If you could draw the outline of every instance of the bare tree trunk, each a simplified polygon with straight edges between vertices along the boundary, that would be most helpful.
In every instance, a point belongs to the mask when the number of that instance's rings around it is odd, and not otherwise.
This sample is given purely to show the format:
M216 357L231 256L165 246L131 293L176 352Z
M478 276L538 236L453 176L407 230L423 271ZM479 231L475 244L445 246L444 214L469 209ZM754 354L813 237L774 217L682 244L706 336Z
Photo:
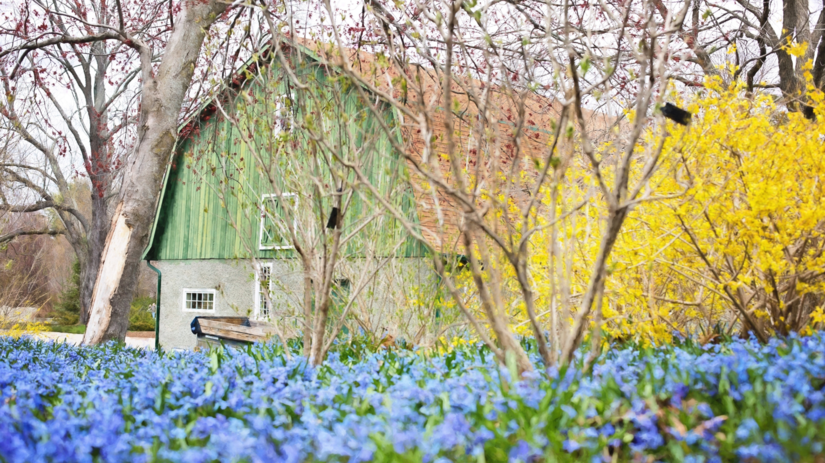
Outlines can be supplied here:
M81 309L79 320L81 324L87 324L90 312L94 287L98 274L110 222L105 199L101 198L92 198L92 218L90 230L87 237L85 262L82 262L81 269L80 303Z
M812 76L814 85L821 89L825 88L825 79L823 79L823 75L825 72L825 7L820 13L816 28L816 32L811 47L816 46L816 57L813 64Z
M469 261L473 279L478 291L482 307L490 324L490 329L494 332L501 347L505 362L511 357L515 361L519 374L533 370L533 366L523 348L515 338L508 326L508 322L500 292L502 282L497 270L492 266L485 243L479 243L475 236L477 225L470 222L462 230L462 238L465 251ZM492 282L488 285L484 280L482 269L485 265L489 270ZM476 249L483 261L479 262L475 254Z
M606 279L606 263L621 229L628 212L625 206L618 210L611 210L608 217L606 230L593 266L593 271L572 328L570 337L568 337L562 351L561 364L566 365L571 361L575 352L582 340L587 322L597 297L602 294Z
M337 221L332 230L332 236L331 251L324 256L323 276L321 279L321 285L320 304L316 307L316 311L314 319L311 354L312 362L315 366L319 365L323 362L325 355L324 349L326 328L329 312L331 300L330 293L333 282L333 273L336 262L339 256L339 249L341 237L341 230L340 225L343 220L343 215L347 212L342 203L342 195L338 194L335 198L335 205L340 212L337 217Z
M226 4L215 0L205 0L201 2L183 3L183 9L177 19L157 75L152 72L152 52L145 45L140 49L143 75L141 108L136 149L125 173L124 182L106 242L93 294L89 320L83 344L95 344L111 339L123 340L128 326L129 309L137 282L140 258L147 243L155 206L165 167L175 147L179 114L193 75L197 58L207 31L226 8Z
M788 107L793 110L797 110L798 106L794 100L795 98L799 97L799 81L792 57L784 48L791 45L795 38L796 34L800 32L797 28L799 15L798 11L800 0L783 0L783 14L782 31L779 46L783 48L775 48L779 66L778 72L780 80L780 88L784 95L788 100Z
M97 42L91 47L95 54L96 65L93 85L88 85L83 89L85 98L90 129L89 133L90 161L87 169L91 183L91 223L86 239L86 254L85 263L81 267L80 306L80 323L87 324L90 312L94 287L100 266L106 238L109 230L108 197L111 191L112 181L112 173L108 171L112 163L109 142L110 133L108 129L109 121L105 83L108 59L102 42ZM86 66L87 74L90 67Z
M304 322L305 324L303 328L303 350L305 357L309 358L311 354L312 334L312 328L311 324L312 316L312 280L310 271L311 265L307 259L304 259L304 289L303 310Z

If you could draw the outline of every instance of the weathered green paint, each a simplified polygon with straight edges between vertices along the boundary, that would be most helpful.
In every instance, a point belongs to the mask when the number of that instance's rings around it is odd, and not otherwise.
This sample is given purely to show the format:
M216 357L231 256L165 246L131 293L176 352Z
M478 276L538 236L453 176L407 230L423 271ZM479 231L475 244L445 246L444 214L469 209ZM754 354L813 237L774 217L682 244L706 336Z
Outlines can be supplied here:
M197 129L181 143L166 178L151 243L145 255L154 260L215 259L292 257L292 250L258 250L260 217L258 207L263 194L272 193L272 188L262 167L271 168L270 162L283 162L284 157L273 160L270 141L276 139L267 123L273 120L274 96L287 94L286 81L274 65L268 67L241 89L249 95L239 98L225 109L243 119L239 127L252 134L256 151L263 157L263 164L254 160L253 151L243 140L238 128L217 113L200 118ZM348 155L358 152L365 164L365 173L383 194L392 193L395 203L413 223L417 222L414 200L407 181L406 167L379 126L379 122L360 100L358 94L310 61L301 72L314 84L311 95L299 92L294 101L301 101L309 114L326 101L341 97L344 111L333 101L324 111L324 126L330 128L327 142ZM410 257L424 255L423 247L407 235L402 226L388 216L372 224L344 249L347 255L359 255L363 239L375 240L377 236L391 250L396 242L405 241L395 254ZM363 189L353 200L343 225L344 234L353 229L359 221L372 214L376 204ZM301 213L312 214L320 220L320 213L329 214L332 197L314 198L311 183L302 191L298 191ZM298 169L287 175L285 170L274 168L281 176L273 178L279 188L289 188L301 180L302 171ZM298 157L319 145L294 131L293 150ZM385 104L381 115L384 123L391 127L396 124L395 113ZM295 126L317 123L296 109L294 116ZM318 169L308 164L310 156L297 160L290 156L290 165L297 164L306 169ZM329 173L315 170L321 178L330 178Z

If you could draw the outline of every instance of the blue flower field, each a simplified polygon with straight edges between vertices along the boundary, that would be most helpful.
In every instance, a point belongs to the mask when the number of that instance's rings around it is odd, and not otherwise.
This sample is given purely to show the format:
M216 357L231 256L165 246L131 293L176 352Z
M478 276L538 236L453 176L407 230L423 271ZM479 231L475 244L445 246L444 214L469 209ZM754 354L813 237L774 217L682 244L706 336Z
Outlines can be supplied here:
M480 462L746 461L750 462L825 461L825 337L773 340L769 345L740 341L704 347L686 343L678 347L612 349L596 362L591 372L583 375L580 362L567 370L532 374L515 382L509 369L497 366L488 350L477 345L459 347L445 355L424 355L401 349L373 353L341 346L323 366L313 370L297 355L288 361L280 344L263 344L243 350L159 354L112 345L82 348L23 339L0 338L0 462L234 461L341 462L432 462L455 461Z

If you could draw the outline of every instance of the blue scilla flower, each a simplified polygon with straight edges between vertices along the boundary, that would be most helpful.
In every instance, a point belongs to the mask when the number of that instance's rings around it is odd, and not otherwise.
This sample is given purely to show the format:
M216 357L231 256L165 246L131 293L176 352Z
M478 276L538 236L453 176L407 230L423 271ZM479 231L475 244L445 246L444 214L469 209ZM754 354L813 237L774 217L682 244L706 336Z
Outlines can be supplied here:
M571 453L581 448L581 443L580 445L577 441L570 439L566 439L563 443L563 448L566 452Z
M562 409L566 414L569 418L575 418L578 414L578 412L571 406L566 404L561 406Z
M107 461L208 461L238 459L249 461L372 460L379 450L374 442L390 443L389 448L398 453L421 451L426 462L465 454L480 457L486 443L500 436L505 454L528 461L542 455L554 435L566 435L566 446L598 460L606 438L611 446L650 456L679 432L659 433L671 423L656 416L648 390L690 416L703 418L702 433L689 431L683 437L697 461L719 461L714 435L724 421L717 396L722 379L729 383L741 422L733 436L743 455L756 455L760 461L793 460L783 445L807 447L807 454L817 454L817 439L797 439L792 418L803 417L817 427L825 421L824 396L811 384L825 376L825 341L819 336L790 341L790 352L777 341L764 346L752 341L737 341L703 351L659 346L644 353L633 349L612 349L594 365L592 375L581 374L581 356L560 378L540 372L515 383L502 384L492 356L482 357L460 350L448 368L444 358L382 352L344 363L333 353L321 368L312 368L300 356L288 361L269 344L255 345L250 352L227 350L216 368L209 353L177 352L166 355L107 346L82 348L0 338L0 461L86 461L94 451ZM761 404L781 425L760 430L748 407L736 398L760 393ZM381 368L392 361L402 374L394 376ZM634 439L619 439L629 430Z
M521 462L525 463L534 461L541 455L540 451L523 440L519 440L511 449L508 456L509 462Z
M759 430L759 426L753 418L747 418L742 421L735 432L735 435L737 439L742 441L745 440L751 436L757 431Z
M462 414L451 412L446 415L444 421L435 429L435 440L440 444L440 448L447 449L451 449L461 445L466 445L470 434L470 424Z
M410 449L415 448L421 438L421 434L420 431L413 429L397 429L392 431L392 441L394 450L399 453L403 453Z
M814 422L825 422L825 407L819 406L813 408L805 414L808 419Z

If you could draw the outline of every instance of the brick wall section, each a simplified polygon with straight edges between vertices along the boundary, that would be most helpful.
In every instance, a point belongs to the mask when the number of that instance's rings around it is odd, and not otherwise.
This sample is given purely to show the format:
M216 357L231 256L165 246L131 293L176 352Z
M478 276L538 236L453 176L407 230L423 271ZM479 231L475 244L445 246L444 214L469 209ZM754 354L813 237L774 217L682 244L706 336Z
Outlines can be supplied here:
M447 128L444 95L444 83L432 69L411 64L406 71L407 91L402 95L400 82L401 68L366 51L345 50L345 57L353 69L380 91L391 96L395 104L404 107L414 114L401 116L401 130L405 152L412 160L409 165L418 214L424 236L437 248L445 252L460 251L459 226L462 215L461 207L441 188L433 189L414 164L424 165L430 173L438 172L450 187L457 188L457 183L451 172L451 160L458 161L467 172L477 173L487 190L498 178L509 178L512 172L517 178L507 194L518 204L524 204L529 199L530 179L539 176L535 161L547 160L555 128L562 111L561 103L532 92L514 93L512 89L487 84L471 77L455 76L451 89L453 103L451 127ZM592 138L597 138L613 125L614 117L585 110L584 115ZM310 42L301 42L328 63L340 66L343 62L341 53L327 45ZM486 104L486 122L481 128L484 134L479 137L478 104ZM428 146L422 129L426 125L431 131L432 141ZM447 136L452 130L454 146L451 154ZM515 133L519 124L523 128L517 139ZM513 162L519 163L513 170Z

